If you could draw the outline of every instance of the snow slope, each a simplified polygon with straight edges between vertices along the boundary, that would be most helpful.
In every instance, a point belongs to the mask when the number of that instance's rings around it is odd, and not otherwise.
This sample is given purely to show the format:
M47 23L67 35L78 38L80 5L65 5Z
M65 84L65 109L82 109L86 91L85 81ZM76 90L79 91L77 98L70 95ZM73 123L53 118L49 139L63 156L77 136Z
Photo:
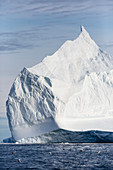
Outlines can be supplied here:
M67 41L62 45L60 49L51 56L45 57L43 61L37 65L31 68L24 68L15 80L10 91L8 99L6 104L7 106L7 114L9 122L10 129L13 137L16 140L20 139L24 137L31 137L40 135L51 131L57 129L62 128L67 130L76 131L96 130L113 131L113 69L113 61L112 57L105 52L101 50L91 38L82 25L81 32L77 39L73 41Z

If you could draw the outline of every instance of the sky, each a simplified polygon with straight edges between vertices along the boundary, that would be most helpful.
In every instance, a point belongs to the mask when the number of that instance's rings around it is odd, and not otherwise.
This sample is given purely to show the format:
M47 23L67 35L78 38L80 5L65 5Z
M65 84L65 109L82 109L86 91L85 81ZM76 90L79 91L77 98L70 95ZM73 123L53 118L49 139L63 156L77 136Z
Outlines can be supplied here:
M53 54L66 40L75 40L80 33L80 25L83 25L89 33L94 41L104 50L113 56L113 0L47 0L26 0L28 1L20 0L0 0L0 130L0 139L4 137L10 136L6 116L6 111L5 104L9 91L14 80L20 71L25 67L31 67L39 63L45 56Z

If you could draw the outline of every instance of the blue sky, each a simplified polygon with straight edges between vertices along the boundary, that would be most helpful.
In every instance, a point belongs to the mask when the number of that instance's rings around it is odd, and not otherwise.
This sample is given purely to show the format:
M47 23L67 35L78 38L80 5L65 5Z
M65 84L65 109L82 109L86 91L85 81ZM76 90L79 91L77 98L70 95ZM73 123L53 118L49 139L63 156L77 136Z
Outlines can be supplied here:
M80 25L83 25L90 34L91 36L102 49L113 55L113 0L47 0L26 0L28 1L20 0L0 0L0 117L5 117L5 103L10 88L13 81L17 75L22 69L24 67L30 67L40 62L45 56L53 54L65 41L69 39L73 40L79 35L80 31Z

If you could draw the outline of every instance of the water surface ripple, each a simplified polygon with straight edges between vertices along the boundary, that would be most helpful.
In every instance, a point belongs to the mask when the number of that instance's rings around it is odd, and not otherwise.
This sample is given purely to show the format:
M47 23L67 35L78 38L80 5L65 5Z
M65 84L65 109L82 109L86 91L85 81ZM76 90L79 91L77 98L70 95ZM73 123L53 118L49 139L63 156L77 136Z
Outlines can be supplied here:
M0 144L0 169L4 169L2 168L9 169L22 168L24 169L29 168L42 170L40 169L76 169L101 169L113 169L113 144L107 143L94 143L90 144L84 143L77 144L79 143L73 144L75 143L71 144Z

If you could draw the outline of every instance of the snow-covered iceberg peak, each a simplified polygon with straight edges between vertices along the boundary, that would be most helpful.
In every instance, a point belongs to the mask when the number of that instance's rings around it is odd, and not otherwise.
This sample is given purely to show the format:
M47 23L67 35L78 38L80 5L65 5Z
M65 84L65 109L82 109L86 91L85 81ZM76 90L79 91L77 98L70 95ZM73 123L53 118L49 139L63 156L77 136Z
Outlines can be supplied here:
M88 44L90 44L90 46L97 48L99 48L97 45L92 39L89 34L83 26L81 26L81 32L78 38L80 40L78 41L83 41ZM75 39L75 41L76 41L76 40Z
M10 91L8 99L6 104L7 108L7 114L9 122L9 126L13 137L16 140L20 139L24 137L31 137L40 135L51 131L56 129L63 128L69 130L75 131L88 130L96 130L113 131L113 78L113 58L105 52L101 50L97 44L93 41L88 33L82 25L81 27L81 32L77 39L73 40L74 41L69 40L64 43L53 55L45 57L42 62L36 65L31 68L24 68L15 80Z
M81 26L81 32L83 36L84 34L84 37L88 37L90 40L90 35L89 34L84 27L85 26Z

